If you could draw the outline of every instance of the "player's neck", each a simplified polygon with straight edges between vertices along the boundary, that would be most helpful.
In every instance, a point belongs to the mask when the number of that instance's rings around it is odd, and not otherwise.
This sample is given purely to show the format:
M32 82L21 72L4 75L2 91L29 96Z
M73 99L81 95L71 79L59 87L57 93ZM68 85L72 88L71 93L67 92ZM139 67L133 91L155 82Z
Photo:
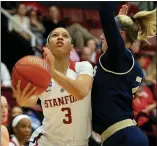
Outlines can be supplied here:
M69 57L65 57L61 58L55 58L55 69L60 72L64 74L66 74L69 64Z
M131 43L127 42L126 44L125 42L125 47L129 49L130 47L131 49Z
M21 146L23 146L25 144L25 140L21 139L20 137L16 135L16 137L20 145Z

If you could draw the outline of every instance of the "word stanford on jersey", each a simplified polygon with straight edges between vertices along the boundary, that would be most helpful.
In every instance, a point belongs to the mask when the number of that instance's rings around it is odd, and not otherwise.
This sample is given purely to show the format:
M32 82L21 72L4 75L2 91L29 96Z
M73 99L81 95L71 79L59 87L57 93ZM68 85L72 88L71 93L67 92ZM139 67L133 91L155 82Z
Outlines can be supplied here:
M72 103L78 101L78 99L77 99L73 96L71 95L67 95L69 96L64 96L60 98L58 98L46 100L45 100L44 104L45 102L45 108L54 107L64 105L70 103Z

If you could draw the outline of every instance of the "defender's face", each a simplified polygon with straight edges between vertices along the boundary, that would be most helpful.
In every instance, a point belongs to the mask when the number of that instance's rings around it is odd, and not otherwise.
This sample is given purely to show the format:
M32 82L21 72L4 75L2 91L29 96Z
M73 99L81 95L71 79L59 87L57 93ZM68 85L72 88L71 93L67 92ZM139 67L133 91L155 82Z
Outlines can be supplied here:
M105 52L106 52L108 48L106 40L104 35L103 33L100 37L100 38L102 45L102 51Z

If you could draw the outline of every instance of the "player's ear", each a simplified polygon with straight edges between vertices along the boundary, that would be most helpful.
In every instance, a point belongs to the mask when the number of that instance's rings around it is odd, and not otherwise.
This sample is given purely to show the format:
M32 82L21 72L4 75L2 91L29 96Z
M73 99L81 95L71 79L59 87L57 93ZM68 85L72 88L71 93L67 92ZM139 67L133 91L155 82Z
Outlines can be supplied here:
M126 36L124 31L120 31L120 33L124 41L126 38Z

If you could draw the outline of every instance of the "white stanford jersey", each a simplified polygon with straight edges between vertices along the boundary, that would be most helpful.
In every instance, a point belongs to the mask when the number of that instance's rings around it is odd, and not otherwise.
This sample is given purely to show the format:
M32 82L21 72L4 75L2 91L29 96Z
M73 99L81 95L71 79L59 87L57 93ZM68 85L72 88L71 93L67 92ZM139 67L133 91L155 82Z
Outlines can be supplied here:
M44 117L43 124L43 132L49 140L56 141L61 141L64 143L69 141L73 141L76 144L82 145L86 143L87 143L91 130L90 112L91 108L91 95L90 91L89 93L84 99L79 101L76 99L64 89L60 86L52 79L50 84L46 91L42 94L40 98L43 110ZM81 74L86 74L92 77L93 77L93 68L91 64L89 62L85 61L81 62L77 62L75 63L71 61L68 69L66 75L69 78L75 80Z

